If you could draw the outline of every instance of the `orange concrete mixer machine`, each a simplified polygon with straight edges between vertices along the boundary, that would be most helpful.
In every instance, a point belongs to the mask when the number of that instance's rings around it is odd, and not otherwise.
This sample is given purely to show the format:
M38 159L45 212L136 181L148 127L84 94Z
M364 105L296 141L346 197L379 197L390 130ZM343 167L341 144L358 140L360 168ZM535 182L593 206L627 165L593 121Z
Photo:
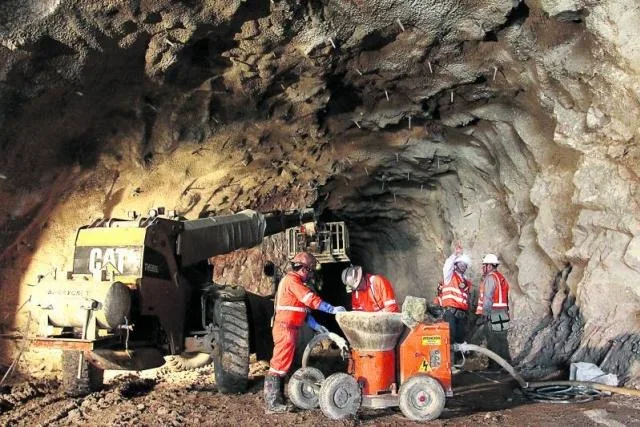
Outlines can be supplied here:
M348 344L336 334L330 333L330 338L345 350L349 359L348 373L335 373L325 379L318 369L306 366L306 356L303 361L303 367L294 373L288 387L290 400L301 409L311 409L319 405L323 413L331 419L342 419L355 415L359 408L385 408L398 406L407 418L417 421L427 421L437 419L445 407L445 396L452 396L449 327L447 322L419 323L411 329L404 326L401 313L381 313L348 312L336 314L336 319L347 339Z

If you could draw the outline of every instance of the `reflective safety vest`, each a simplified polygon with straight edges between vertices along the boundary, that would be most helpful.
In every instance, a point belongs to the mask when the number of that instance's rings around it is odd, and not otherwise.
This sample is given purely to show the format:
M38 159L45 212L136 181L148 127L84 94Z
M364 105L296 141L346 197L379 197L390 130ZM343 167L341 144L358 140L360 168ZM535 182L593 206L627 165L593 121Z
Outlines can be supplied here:
M499 271L494 271L489 274L490 277L492 274L496 284L493 295L492 309L508 310L508 299L509 285L505 277ZM484 277L480 285L479 297L476 314L480 315L483 314L484 296Z
M466 311L469 309L469 294L471 286L471 282L463 277L457 272L454 271L451 280L443 286L441 298L443 308L444 307L450 307Z
M377 275L365 274L365 290L356 290L352 292L352 311L376 312L380 311L389 312L399 312L399 308L395 298L395 294L392 286L389 280L385 277L381 275Z
M294 272L288 272L282 279L279 284L276 298L275 317L275 322L281 322L296 327L300 326L304 323L309 308L317 310L323 300L303 283L302 279Z

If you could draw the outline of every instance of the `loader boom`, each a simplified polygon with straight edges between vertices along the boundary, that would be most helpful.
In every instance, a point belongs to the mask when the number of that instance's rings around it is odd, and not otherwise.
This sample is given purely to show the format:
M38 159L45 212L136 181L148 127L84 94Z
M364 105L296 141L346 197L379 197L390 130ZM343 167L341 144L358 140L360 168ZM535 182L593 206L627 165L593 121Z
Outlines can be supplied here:
M307 209L288 213L272 213L264 214L251 210L245 210L233 215L220 216L184 221L182 230L177 239L177 253L180 257L180 263L182 268L217 255L225 254L241 248L251 248L261 243L265 236L269 236L285 230L289 227L313 220L314 216L313 209Z

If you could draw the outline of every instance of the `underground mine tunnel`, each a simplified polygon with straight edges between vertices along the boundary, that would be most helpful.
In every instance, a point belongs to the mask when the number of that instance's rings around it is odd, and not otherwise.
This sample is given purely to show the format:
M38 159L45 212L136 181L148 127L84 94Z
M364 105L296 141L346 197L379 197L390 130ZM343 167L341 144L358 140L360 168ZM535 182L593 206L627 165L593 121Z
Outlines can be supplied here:
M30 297L38 282L64 277L73 266L77 229L101 218L120 218L162 207L187 220L232 214L247 209L263 212L313 208L320 219L346 223L351 261L392 281L400 304L409 295L433 300L444 262L459 241L472 261L467 273L474 286L470 299L477 301L483 255L494 252L510 285L509 350L515 367L535 379L568 367L572 362L591 362L629 388L640 387L640 83L640 10L634 0L440 0L243 1L7 0L0 7L0 310L3 373L12 365L8 382L59 374L61 353L30 347L28 339L39 326L30 311ZM284 271L288 265L287 238L280 232L252 247L212 257L213 281L240 286L257 295L270 295L273 280L262 273L268 260ZM347 299L340 278L341 266L326 269L321 293L337 305ZM467 339L477 331L470 315Z

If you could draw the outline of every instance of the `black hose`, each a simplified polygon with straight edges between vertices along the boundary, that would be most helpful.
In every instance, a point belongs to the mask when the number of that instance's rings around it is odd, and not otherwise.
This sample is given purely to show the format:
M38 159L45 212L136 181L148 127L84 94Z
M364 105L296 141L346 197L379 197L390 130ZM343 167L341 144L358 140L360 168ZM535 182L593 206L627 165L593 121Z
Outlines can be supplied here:
M638 390L622 387L612 386L593 382L583 381L561 380L555 381L533 382L529 383L529 387L533 389L548 386L558 386L587 387L596 390L600 392L622 394L624 395L640 397L640 390Z
M533 401L547 403L586 403L607 394L592 387L568 385L557 385L551 384L542 385L538 387L529 387L522 390L524 395L529 399Z

